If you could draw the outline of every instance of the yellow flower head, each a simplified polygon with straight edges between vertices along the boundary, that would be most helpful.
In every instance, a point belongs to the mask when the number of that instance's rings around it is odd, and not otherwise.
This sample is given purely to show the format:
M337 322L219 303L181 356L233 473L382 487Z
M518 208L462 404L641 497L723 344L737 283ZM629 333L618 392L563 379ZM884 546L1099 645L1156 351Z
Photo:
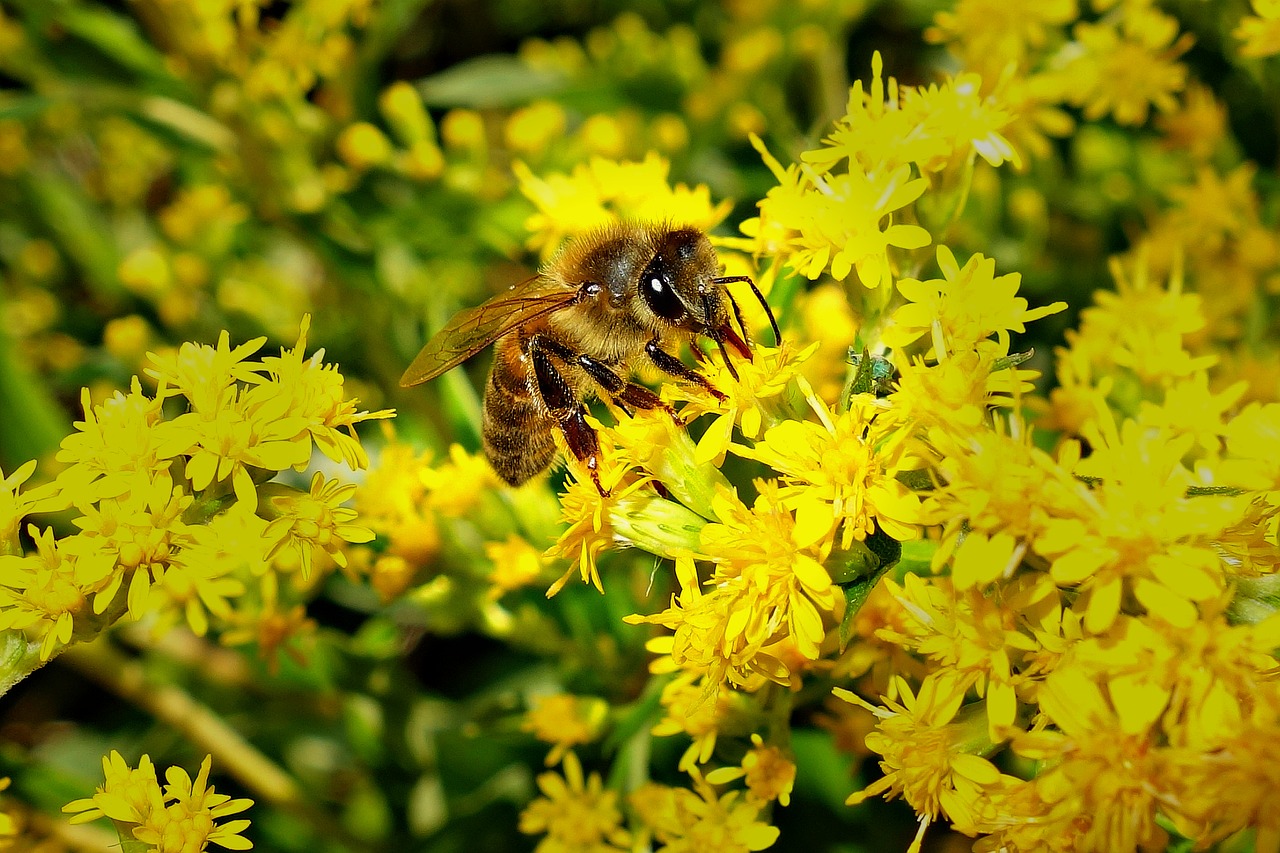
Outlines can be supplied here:
M618 792L604 789L601 777L596 772L584 779L581 763L573 752L564 755L563 774L549 772L538 775L537 784L543 795L528 805L521 814L519 826L521 832L531 835L546 833L547 837L536 848L543 853L569 853L574 850L583 853L621 853L631 848L631 836L622 826L622 813L618 806Z
M576 696L567 694L556 694L535 699L532 707L526 714L521 729L531 732L540 740L555 745L545 761L550 766L559 763L569 750L576 746L594 741L600 734L608 713L608 703L597 697Z
M914 694L904 680L895 677L891 689L894 696L883 698L884 707L872 705L846 689L836 688L835 694L872 712L878 719L876 730L867 736L867 747L882 756L880 765L885 775L845 801L852 805L881 794L891 798L902 795L920 817L920 829L910 850L917 853L929 823L946 816L958 830L972 833L978 817L971 808L981 790L1001 783L1003 776L982 754L989 746L986 721L975 706L962 708L964 686L942 675L930 674Z
M919 499L895 478L904 458L901 437L876 422L888 405L868 394L854 395L848 411L835 415L801 377L800 384L820 422L786 420L769 430L753 448L733 447L735 453L764 462L782 475L783 486L778 493L784 507L796 511L794 541L803 547L830 540L841 530L841 547L848 549L853 540L863 541L877 526L898 541L917 537Z
M127 832L159 853L179 853L191 850L204 850L210 842L230 850L249 850L253 844L240 834L250 825L250 820L240 819L217 823L222 818L242 812L252 805L252 801L219 794L207 783L212 758L206 757L194 781L181 767L170 767L165 772L166 783L162 790L149 757L144 754L137 769L131 768L119 753L113 750L103 761L105 781L92 798L73 801L62 808L64 812L73 813L72 823L82 823L105 816L111 818L122 832Z
M263 531L263 538L271 544L269 557L273 557L288 546L298 554L304 579L309 577L316 554L324 553L342 568L348 564L344 550L347 543L363 543L372 541L374 533L366 527L353 523L359 514L354 510L343 506L354 494L357 486L334 479L327 480L321 472L315 472L307 493L298 493L294 490L271 490L268 502L275 516Z
M1067 304L1061 301L1038 309L1029 309L1026 298L1016 296L1021 280L1020 274L1012 273L996 277L994 260L975 253L961 269L949 248L939 245L937 252L938 265L945 278L926 281L900 279L896 286L910 303L898 309L883 336L884 343L892 347L905 347L926 333L931 335L931 347L926 357L942 360L952 353L976 348L978 343L994 335L1002 355L1009 354L1009 332L1025 332L1025 323L1065 310Z

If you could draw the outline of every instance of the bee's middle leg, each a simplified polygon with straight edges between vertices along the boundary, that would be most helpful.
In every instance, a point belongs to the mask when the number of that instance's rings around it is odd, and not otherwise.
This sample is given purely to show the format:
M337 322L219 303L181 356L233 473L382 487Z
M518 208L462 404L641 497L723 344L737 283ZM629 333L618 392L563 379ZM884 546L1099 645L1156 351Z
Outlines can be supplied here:
M651 390L640 385L624 380L609 365L587 354L578 354L556 341L547 346L562 361L579 366L619 404L645 410L663 409L679 424L683 425L678 412Z
M532 362L538 393L551 416L557 421L569 450L586 468L601 497L609 497L611 492L602 486L599 476L600 445L596 432L586 421L587 410L553 363L551 352L560 347L556 344L536 335L529 341L528 352Z

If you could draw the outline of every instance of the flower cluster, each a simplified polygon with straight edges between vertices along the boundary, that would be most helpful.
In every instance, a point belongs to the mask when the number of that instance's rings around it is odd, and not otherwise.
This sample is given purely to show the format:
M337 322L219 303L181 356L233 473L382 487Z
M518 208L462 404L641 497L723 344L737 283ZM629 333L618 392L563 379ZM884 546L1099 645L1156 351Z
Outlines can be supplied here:
M299 586L309 583L313 560L324 557L345 564L344 545L373 538L370 530L352 523L356 512L343 507L354 489L317 471L307 491L273 480L279 473L307 468L316 449L334 462L358 468L368 463L353 427L362 420L391 417L391 411L363 412L343 392L343 377L318 354L306 357L308 318L294 347L255 363L246 360L266 342L264 337L233 348L225 331L216 346L186 344L169 355L154 355L147 375L158 384L152 396L135 376L131 389L94 405L87 390L83 393L84 418L63 442L56 460L64 465L56 481L24 494L18 490L35 468L32 462L5 479L1 495L0 628L23 632L45 661L74 641L92 638L126 613L135 621L147 617L157 630L181 622L203 636L214 618L222 627L243 627L268 616L281 581L297 574ZM76 532L56 537L54 528L29 525L30 545L25 548L17 531L27 514L70 508Z
M64 806L63 811L74 815L71 823L82 823L106 816L114 822L123 843L140 842L147 853L176 853L180 851L204 851L212 843L229 850L249 850L254 845L241 834L250 826L250 820L239 818L227 821L221 819L243 812L254 803L248 799L234 799L218 792L208 782L212 759L207 756L194 780L182 767L169 767L165 772L166 783L162 787L150 758L144 754L136 768L131 767L119 753L113 750L102 762L105 781L91 798L76 800Z

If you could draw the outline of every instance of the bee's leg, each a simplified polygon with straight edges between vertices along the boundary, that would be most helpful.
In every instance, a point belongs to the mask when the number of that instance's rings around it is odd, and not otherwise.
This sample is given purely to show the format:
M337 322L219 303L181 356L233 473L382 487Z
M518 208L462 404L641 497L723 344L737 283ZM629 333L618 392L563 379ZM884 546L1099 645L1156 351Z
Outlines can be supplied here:
M572 389L555 367L550 352L560 347L541 336L535 336L528 341L528 352L532 362L538 393L548 411L558 423L570 451L587 469L601 497L609 497L611 492L603 487L599 478L600 445L596 432L586 421L587 410L574 394Z
M700 386L721 402L727 400L727 396L714 387L703 375L690 368L677 358L661 349L658 340L654 339L645 345L645 353L658 368L668 374Z
M552 341L544 344L547 349L566 363L578 365L620 405L649 410L663 409L679 424L684 425L677 411L649 389L621 378L610 366L587 354L576 354L567 347L557 342Z
M615 373L610 367L587 355L581 355L575 360L596 382L620 404L629 405L639 409L664 409L677 424L684 425L678 412L650 389L624 380Z

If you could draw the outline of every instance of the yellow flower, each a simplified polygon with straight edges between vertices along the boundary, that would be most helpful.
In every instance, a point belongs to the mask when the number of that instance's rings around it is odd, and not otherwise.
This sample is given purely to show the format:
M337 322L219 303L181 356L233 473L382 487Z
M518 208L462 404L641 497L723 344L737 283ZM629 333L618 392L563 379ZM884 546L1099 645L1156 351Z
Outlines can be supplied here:
M1027 299L1015 295L1021 283L1021 274L1013 273L995 277L995 261L975 253L961 269L949 248L940 245L937 250L938 265L945 278L922 281L901 278L896 285L909 303L897 310L883 336L884 344L893 347L905 347L926 333L931 334L931 346L926 357L942 360L951 353L975 348L979 342L995 335L1002 355L1009 353L1009 332L1026 332L1025 323L1065 310L1067 303L1059 302L1036 309L1028 309Z
M535 699L521 726L522 730L531 732L540 740L555 745L545 760L548 766L556 765L574 747L594 741L600 735L609 710L608 703L597 697L586 697L567 694L556 694Z
M1058 730L1045 729L1020 735L1012 743L1017 754L1044 762L1044 767L1033 782L1047 806L1047 813L1032 818L1046 830L1052 829L1075 839L1073 849L1095 851L1163 849L1169 837L1156 821L1157 812L1178 778L1167 765L1165 751L1153 743L1150 727L1164 710L1167 694L1157 691L1120 689L1096 683L1075 667L1065 666L1051 674L1039 692L1040 711Z
M706 676L713 690L723 681L752 690L762 677L786 684L791 672L778 656L778 648L790 642L802 660L816 660L826 632L825 620L834 614L837 594L824 567L795 542L793 516L781 506L776 490L765 489L750 511L732 493L721 491L711 507L721 522L707 525L702 532L701 552L716 563L715 573L704 593L691 557L677 557L675 570L682 589L667 611L649 616L628 616L625 622L660 624L675 632L672 637L649 643L650 650L669 655L674 665L688 672Z
M842 530L841 547L848 549L854 540L863 541L878 527L897 541L917 538L920 500L895 478L905 461L901 438L876 421L889 405L868 394L854 395L848 411L836 415L819 399L803 379L798 380L821 423L787 420L770 429L753 448L732 447L735 453L763 462L782 474L782 487L778 493L784 507L796 511L794 541L803 547L820 543Z
M252 508L258 506L257 490L250 467L274 472L304 466L310 459L311 447L307 431L308 421L290 411L291 400L270 384L227 391L217 409L194 409L159 427L164 437L160 451L162 456L187 455L186 475L197 493L229 478L237 500Z
M549 258L565 239L618 219L642 221L676 221L707 231L721 221L731 208L728 201L712 207L709 189L703 184L691 189L683 183L671 188L668 182L669 162L651 151L642 162L615 162L598 157L576 167L570 175L555 173L540 179L521 161L512 166L523 193L539 210L526 221L526 226L533 234L529 241L529 248L540 250L544 259Z
M638 499L637 493L650 482L650 478L631 469L629 461L619 455L607 436L602 436L601 448L600 483L610 495L602 496L590 476L578 465L570 464L571 479L560 499L562 520L567 526L554 545L545 552L546 557L565 559L570 562L569 568L547 591L548 598L559 592L576 571L585 583L590 583L603 593L597 562L599 555L618 540L614 527L614 517L627 515Z
M995 744L1004 739L1016 721L1018 692L1030 679L1032 654L1038 649L1042 634L1035 631L1046 623L1053 627L1061 606L1058 591L1044 575L1023 575L1002 588L998 597L986 595L980 588L950 583L946 578L926 579L908 573L901 588L888 577L882 582L905 609L901 628L882 628L876 634L930 659L963 690L973 687L985 701L988 737ZM971 557L975 544L988 545L986 538L976 533L967 538L956 556L954 572L961 575L966 560L988 556ZM1009 566L1010 542L995 542L1005 547L986 562L999 570Z
M666 384L663 389L664 397L685 404L681 409L681 417L692 421L706 414L714 414L714 419L697 442L694 460L699 463L710 462L719 465L730 445L734 425L738 425L745 437L756 439L764 428L773 426L781 419L786 401L784 396L793 378L799 375L799 366L808 360L819 347L817 342L797 351L784 342L779 348L756 347L754 360L735 366L736 376L722 363L710 360L702 370L713 386L728 398L721 401L699 386Z
M687 735L692 741L678 763L678 769L685 771L712 758L720 735L733 736L750 732L752 709L744 693L719 690L719 683L689 672L682 672L663 687L660 702L665 712L663 718L651 728L651 734L660 737L668 737L679 734ZM670 657L656 659L650 666L651 673L660 674L676 671L676 666ZM669 644L656 638L645 645L648 650L656 652L669 651Z
M724 853L747 853L766 849L774 844L780 835L779 830L760 820L760 806L740 798L741 792L730 792L718 797L709 783L693 768L694 790L667 787L652 783L632 793L632 805L667 853L706 853L713 850Z
M85 419L74 424L77 431L63 439L56 460L69 465L58 476L57 485L68 498L82 504L105 498L118 497L134 488L145 488L167 477L172 454L162 446L161 435L156 428L163 419L161 398L150 399L142 391L136 376L127 395L117 391L99 406L93 406L86 388L80 394Z
M192 343L184 343L175 354L164 356L148 354L153 367L146 370L147 374L159 383L158 400L179 394L188 398L193 409L198 412L217 412L227 404L236 382L254 382L258 380L259 365L246 363L245 359L257 352L266 341L265 337L257 338L231 349L229 342L229 333L223 330L216 347Z
M108 559L115 566L111 581L98 595L94 604L95 612L102 612L124 582L128 581L127 606L132 619L140 619L148 610L151 585L163 582L175 552L189 541L188 526L180 519L193 500L180 487L167 492L163 482L153 489L133 492L121 499L104 499L96 506L78 506L83 515L74 522L82 531L80 535L59 540L60 550L81 560Z
M1071 80L1069 99L1072 104L1083 107L1086 119L1095 120L1110 114L1121 125L1145 124L1151 106L1162 112L1171 112L1177 104L1174 96L1185 86L1187 68L1176 60L1190 48L1193 39L1188 35L1179 36L1177 20L1147 5L1131 4L1118 21L1105 19L1100 23L1077 22L1073 32L1080 49L1080 55L1062 70L1064 77Z
M834 688L835 695L871 711L878 719L876 730L867 736L867 747L881 756L880 766L886 775L845 800L851 806L883 793L888 798L903 796L919 816L920 828L908 851L918 853L927 826L945 815L957 830L973 835L977 817L971 805L983 789L1000 784L1004 777L982 754L991 746L986 737L987 723L974 707L962 708L964 688L953 680L935 674L927 676L914 694L904 680L895 676L891 689L893 696L883 698L884 707L872 705L848 690Z
M341 506L351 498L357 487L353 484L344 484L337 479L326 480L322 473L317 472L313 475L308 492L304 493L285 487L267 487L268 504L274 516L261 535L271 544L268 556L272 558L288 546L298 554L304 579L309 577L316 553L325 553L341 568L348 564L343 548L348 543L365 543L373 540L375 534L366 527L352 523L359 517L357 511Z
M122 833L126 832L158 853L181 853L204 850L210 842L228 850L249 850L253 844L240 834L250 825L250 820L238 819L218 824L217 820L242 812L253 804L249 799L232 799L207 784L212 758L206 757L194 781L181 767L170 767L165 772L166 783L162 791L149 757L144 754L137 769L130 768L119 753L113 750L103 761L105 781L92 798L73 801L62 808L64 812L73 813L72 823L82 823L105 816L112 819Z
M1023 69L1031 56L1045 47L1051 35L1056 35L1060 27L1075 20L1079 12L1076 0L1048 0L1023 8L998 0L958 0L953 9L936 12L933 25L924 32L927 41L947 44L962 60L965 67L981 73L984 78L995 79L1010 65Z
M335 365L322 364L323 349L308 358L304 356L311 319L307 314L302 320L297 342L292 349L282 349L280 357L263 357L261 370L271 379L252 378L247 381L262 382L268 392L284 401L285 410L292 416L307 419L306 427L317 449L333 461L343 463L354 470L368 467L368 459L355 433L354 425L364 421L394 417L394 410L367 412L358 411L358 400L346 398L343 378Z
M542 573L543 565L542 554L519 535L511 533L504 542L489 542L484 545L485 556L494 564L489 579L493 586L490 594L494 597L498 597L505 593L528 586L536 582Z
M605 790L600 775L593 773L585 779L580 762L571 751L564 756L563 766L564 776L550 771L537 776L537 784L543 795L529 804L520 815L519 830L528 835L547 833L535 849L540 853L614 853L630 849L631 835L621 826L622 818L616 791Z
M36 461L29 461L19 467L6 477L0 472L0 555L16 553L18 529L23 518L29 514L55 511L64 508L67 502L55 484L46 484L23 494L20 487L29 480L36 468Z
M63 548L73 537L55 541L51 528L41 533L31 524L29 531L38 553L28 556L0 555L0 630L22 630L41 639L40 660L48 660L57 648L71 643L77 620L82 621L91 615L89 596L96 596L92 612L101 613L114 596L103 596L102 591L117 582L112 554L90 548L83 556L76 556Z
M1275 807L1275 793L1280 787L1280 701L1274 680L1258 685L1252 712L1233 724L1210 749L1174 750L1171 776L1181 784L1170 810L1176 809L1174 824L1183 835L1196 839L1198 847L1207 849L1244 829L1252 828L1255 832L1254 850L1273 851L1280 848L1280 815Z
M1076 606L1085 613L1085 626L1090 633L1105 633L1119 613L1128 593L1148 612L1176 627L1187 629L1198 616L1197 603L1210 601L1221 594L1225 580L1220 557L1212 539L1241 516L1248 500L1221 496L1187 497L1189 487L1203 484L1180 461L1190 445L1191 437L1176 439L1146 434L1133 422L1126 422L1118 433L1109 418L1101 431L1089 434L1095 453L1076 467L1076 473L1097 478L1088 514L1081 518L1056 518L1048 521L1034 548L1052 560L1050 574L1060 586L1080 585L1081 596Z
M1232 36L1244 42L1240 49L1240 55L1247 57L1268 57L1280 52L1280 3L1275 0L1252 0L1252 5L1255 15L1243 17Z
M760 735L753 732L751 738L753 746L742 759L740 766L721 768L706 774L708 784L721 785L740 779L745 779L747 786L746 802L762 807L775 800L782 806L788 806L796 775L796 764L777 746L766 746Z
M379 128L367 122L357 122L345 128L335 141L335 148L340 158L355 170L362 171L384 164L390 159L392 152L391 143Z
M866 172L851 164L851 172L824 176L805 168L784 170L753 133L751 140L779 182L758 204L759 216L742 222L741 231L750 239L731 244L753 252L774 254L786 259L788 266L812 280L829 270L832 277L843 282L855 269L859 280L866 288L878 288L892 279L888 247L916 249L929 243L929 233L917 225L882 224L897 211L916 201L925 190L927 182L921 178L912 179L908 164L885 172Z

